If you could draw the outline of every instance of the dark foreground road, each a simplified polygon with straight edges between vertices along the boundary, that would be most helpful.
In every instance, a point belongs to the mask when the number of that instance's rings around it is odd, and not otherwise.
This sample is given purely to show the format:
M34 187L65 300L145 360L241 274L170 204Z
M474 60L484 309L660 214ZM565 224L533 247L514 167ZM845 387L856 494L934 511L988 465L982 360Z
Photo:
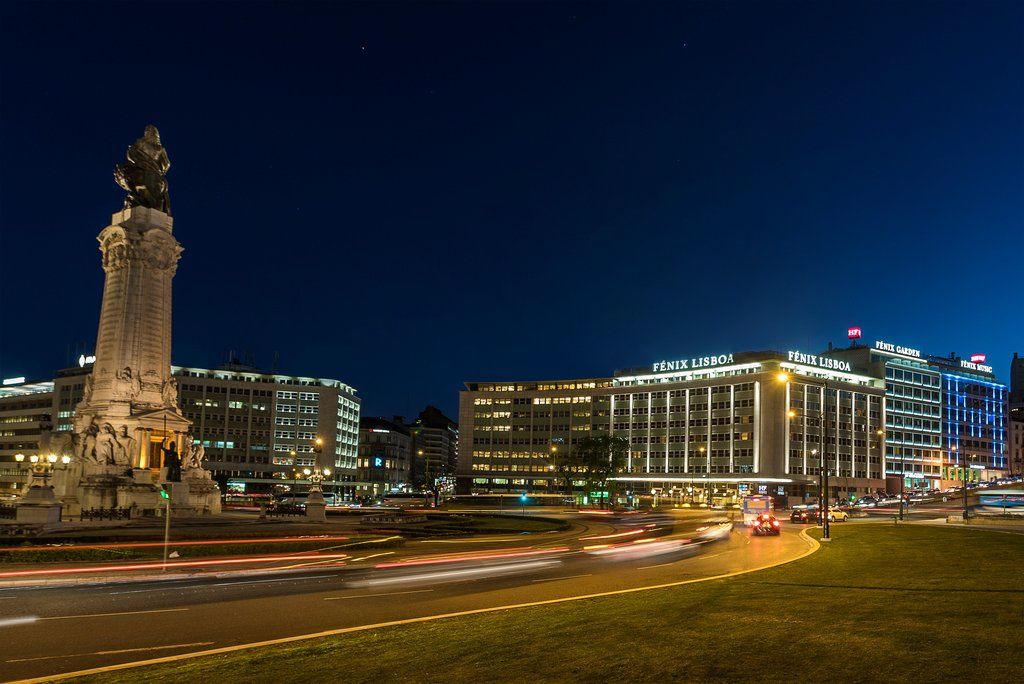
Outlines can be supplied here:
M627 546L632 529L609 523L577 525L570 534L528 537L419 542L399 551L372 549L352 555L345 566L307 567L303 574L220 579L209 577L170 581L55 588L24 588L0 590L0 670L4 681L47 676L106 665L346 627L663 584L766 567L798 556L808 551L808 542L798 536L798 526L786 526L780 538L753 538L742 528L726 534L723 540L696 545L682 543L694 537L692 527L677 534Z

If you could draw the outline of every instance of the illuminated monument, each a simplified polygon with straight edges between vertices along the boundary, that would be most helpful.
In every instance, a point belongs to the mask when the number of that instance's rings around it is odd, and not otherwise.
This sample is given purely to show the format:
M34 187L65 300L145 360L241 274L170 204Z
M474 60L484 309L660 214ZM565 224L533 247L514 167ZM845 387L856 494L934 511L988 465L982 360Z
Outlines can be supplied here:
M170 164L155 126L147 126L144 135L129 147L126 161L114 168L115 181L127 191L124 207L98 235L105 279L92 374L86 378L84 396L76 411L73 435L50 435L49 451L71 457L69 466L55 477L55 492L64 502L66 513L74 515L83 509L130 507L139 514L161 508L158 484L172 482L172 505L179 514L200 514L220 511L219 491L202 464L203 448L188 437L190 422L178 411L176 379L171 375L172 283L182 248L174 237L166 177Z

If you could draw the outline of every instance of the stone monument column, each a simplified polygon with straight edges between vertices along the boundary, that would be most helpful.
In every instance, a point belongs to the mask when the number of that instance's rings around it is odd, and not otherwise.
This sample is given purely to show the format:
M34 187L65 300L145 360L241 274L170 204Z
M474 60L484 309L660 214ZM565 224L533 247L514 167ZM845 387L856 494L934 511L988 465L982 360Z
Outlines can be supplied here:
M161 211L144 207L130 207L113 215L111 224L98 235L105 278L92 379L92 391L87 398L89 408L108 417L132 415L131 407L162 407L176 410L177 390L170 373L172 282L182 249L172 234L173 219Z
M148 126L143 136L129 147L126 161L115 168L115 181L127 191L124 208L113 215L110 224L97 235L105 277L92 374L86 378L84 397L76 409L74 445L75 459L81 468L77 490L82 508L121 506L145 511L158 508L160 499L154 480L160 461L160 447L188 432L190 423L178 410L177 381L171 374L172 284L182 248L174 236L165 174L170 164L155 127Z

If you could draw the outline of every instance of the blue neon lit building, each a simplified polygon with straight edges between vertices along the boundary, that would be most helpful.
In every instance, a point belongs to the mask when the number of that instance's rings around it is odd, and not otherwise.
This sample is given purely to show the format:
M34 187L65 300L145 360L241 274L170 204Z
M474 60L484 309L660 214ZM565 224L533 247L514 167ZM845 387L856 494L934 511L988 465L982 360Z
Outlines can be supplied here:
M942 412L944 457L943 480L958 481L963 479L963 468L967 467L967 481L976 481L1007 473L1008 467L1008 386L997 381L990 366L952 357L929 357L929 363L940 370L942 377Z

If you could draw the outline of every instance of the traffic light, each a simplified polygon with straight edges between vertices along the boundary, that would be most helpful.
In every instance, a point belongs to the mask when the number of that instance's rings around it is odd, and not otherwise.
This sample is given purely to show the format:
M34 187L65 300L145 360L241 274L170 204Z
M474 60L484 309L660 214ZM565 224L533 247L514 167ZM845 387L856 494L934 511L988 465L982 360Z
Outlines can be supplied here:
M163 483L159 492L162 499L170 499L169 489L170 491L170 483Z

